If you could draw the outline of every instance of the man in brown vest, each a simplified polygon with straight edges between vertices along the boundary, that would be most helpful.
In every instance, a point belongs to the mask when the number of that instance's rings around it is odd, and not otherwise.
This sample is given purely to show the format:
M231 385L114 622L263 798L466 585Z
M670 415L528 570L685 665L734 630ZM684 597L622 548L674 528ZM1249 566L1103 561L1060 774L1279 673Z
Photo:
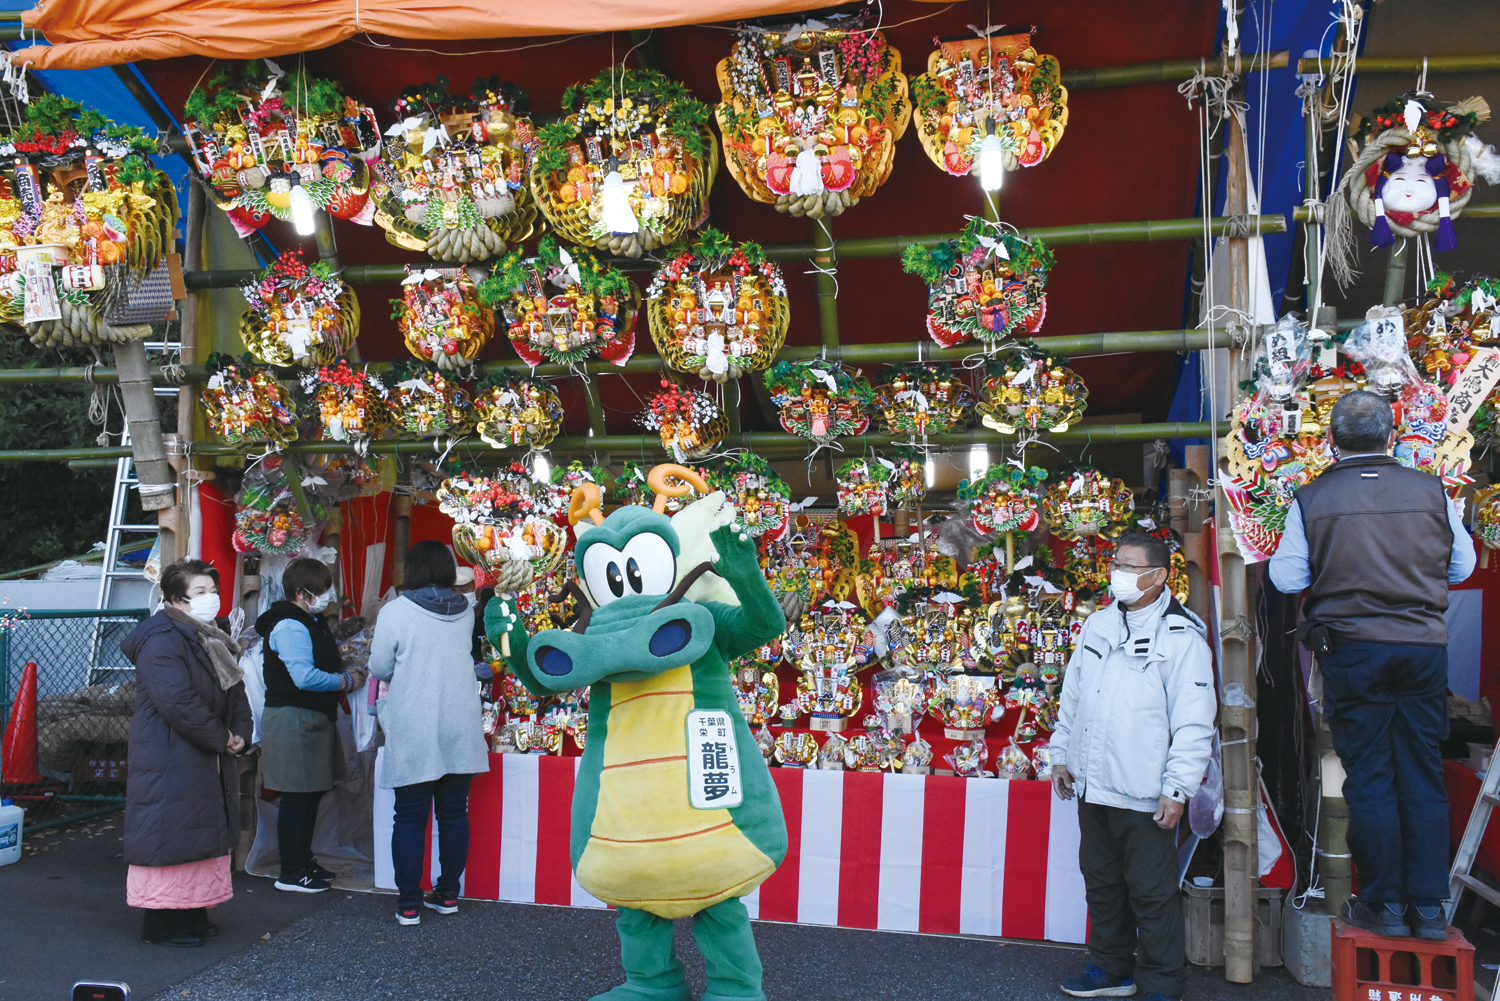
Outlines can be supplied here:
M1448 605L1448 587L1467 578L1475 566L1475 547L1438 477L1404 467L1388 454L1395 441L1392 408L1381 396L1357 390L1341 398L1332 409L1329 440L1339 461L1320 477L1298 490L1288 511L1283 538L1268 567L1272 581L1285 594L1306 590L1300 639L1317 654L1335 749L1346 771L1343 793L1349 808L1348 842L1358 873L1361 895L1346 902L1342 917L1352 925L1381 934L1439 940L1446 936L1442 905L1447 898L1448 815L1439 743L1447 734L1447 631L1443 614Z

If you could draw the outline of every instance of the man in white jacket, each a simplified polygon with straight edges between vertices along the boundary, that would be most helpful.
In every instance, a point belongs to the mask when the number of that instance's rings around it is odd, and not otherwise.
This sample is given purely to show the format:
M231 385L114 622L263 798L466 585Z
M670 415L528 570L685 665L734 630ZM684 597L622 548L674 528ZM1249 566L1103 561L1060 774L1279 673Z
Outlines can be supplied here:
M1201 784L1210 757L1217 706L1212 666L1203 623L1179 604L1166 589L1170 552L1160 539L1134 531L1121 538L1110 571L1114 603L1086 620L1063 681L1058 725L1051 740L1053 788L1063 800L1079 795L1080 866L1085 878L1090 921L1090 966L1060 988L1073 997L1134 996L1137 977L1148 1001L1174 1001L1183 994L1185 954L1175 834L1186 803Z

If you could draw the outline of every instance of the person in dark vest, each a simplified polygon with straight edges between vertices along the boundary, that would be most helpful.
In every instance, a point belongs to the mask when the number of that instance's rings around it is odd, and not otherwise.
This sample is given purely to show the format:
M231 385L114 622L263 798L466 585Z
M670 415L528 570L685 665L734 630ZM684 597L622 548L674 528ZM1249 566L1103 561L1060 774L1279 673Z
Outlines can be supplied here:
M1448 585L1464 581L1475 567L1475 547L1438 477L1400 465L1389 453L1394 441L1392 406L1375 394L1357 390L1338 400L1331 413L1329 440L1338 461L1317 479L1299 489L1288 511L1283 537L1269 565L1270 578L1283 593L1306 592L1300 638L1317 656L1323 684L1323 705L1346 776L1342 790L1350 812L1347 840L1358 872L1360 895L1346 902L1342 916L1350 924L1379 934L1441 940L1447 937L1442 905L1448 896L1448 813L1439 743L1447 734L1447 629Z
M264 640L264 677L266 698L261 727L261 774L263 786L281 793L277 827L281 872L274 884L278 890L313 893L328 891L335 874L319 865L311 850L320 799L347 775L336 726L340 696L363 687L365 672L343 670L338 644L320 616L334 596L331 568L316 558L302 557L289 562L282 577L284 597L256 620L256 630Z
M188 558L169 565L161 574L162 607L121 641L121 650L136 667L137 690L129 742L127 798L123 833L128 905L144 909L141 939L148 943L180 947L197 947L218 931L206 910L232 898L231 854L241 835L235 758L252 738L253 721L239 663L240 646L214 624L220 608L217 570L209 563Z

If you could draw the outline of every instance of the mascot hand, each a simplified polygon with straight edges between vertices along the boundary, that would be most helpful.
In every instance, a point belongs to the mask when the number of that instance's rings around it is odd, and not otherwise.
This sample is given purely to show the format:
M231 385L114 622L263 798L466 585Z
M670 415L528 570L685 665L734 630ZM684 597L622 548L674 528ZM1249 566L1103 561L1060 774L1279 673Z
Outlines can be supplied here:
M760 572L755 541L751 538L743 525L736 522L723 525L713 530L710 537L717 556L714 567L715 572L727 579L739 569L753 570L757 576Z
M484 613L485 630L491 641L498 649L500 637L509 633L518 626L520 619L513 597L496 594L486 605Z

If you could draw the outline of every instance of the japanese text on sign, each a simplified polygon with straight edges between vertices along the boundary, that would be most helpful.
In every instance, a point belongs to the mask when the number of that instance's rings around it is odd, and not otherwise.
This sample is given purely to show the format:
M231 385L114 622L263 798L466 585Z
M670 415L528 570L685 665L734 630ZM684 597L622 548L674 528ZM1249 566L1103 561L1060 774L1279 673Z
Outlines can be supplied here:
M703 809L731 808L741 805L743 798L740 769L732 714L723 710L694 710L687 715L687 756L690 802L694 808Z
M1492 348L1482 348L1474 351L1471 359L1448 394L1450 426L1458 430L1463 430L1500 378L1500 350Z

